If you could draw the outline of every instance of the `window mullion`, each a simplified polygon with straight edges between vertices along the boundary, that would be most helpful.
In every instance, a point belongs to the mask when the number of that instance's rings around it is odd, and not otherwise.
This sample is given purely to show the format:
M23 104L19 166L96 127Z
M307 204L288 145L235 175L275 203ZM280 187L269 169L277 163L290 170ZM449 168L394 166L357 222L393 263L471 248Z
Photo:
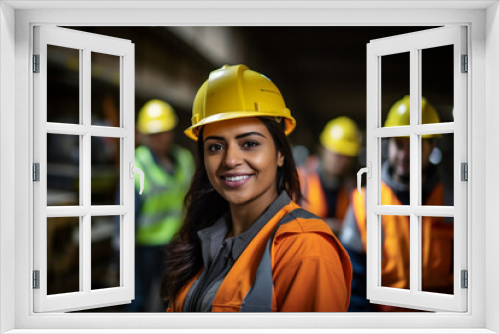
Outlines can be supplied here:
M83 71L81 72L82 80L81 96L82 102L82 124L86 130L82 137L82 150L81 148L82 156L81 162L82 178L82 196L83 206L90 207L91 201L91 191L90 186L91 174L90 176L91 168L91 140L90 136L91 114L91 63L90 58L91 54L89 49L83 49Z
M414 48L410 52L410 126L411 130L410 137L410 204L411 211L410 218L410 290L413 294L418 291L420 287L421 267L421 253L419 240L421 239L419 226L420 218L413 212L413 208L419 205L420 193L420 168L421 164L420 145L419 137L414 130L420 122L421 98L421 70L420 51Z
M91 118L91 53L88 47L83 50L82 60L83 64L81 73L82 81L81 92L82 110L81 115L83 128L86 128L85 134L81 137L82 145L81 147L82 157L80 161L82 177L81 176L82 200L83 207L90 209L91 203L91 136L90 132ZM80 249L80 265L81 267L80 276L83 283L83 291L90 293L91 289L91 216L89 211L87 211L81 220Z

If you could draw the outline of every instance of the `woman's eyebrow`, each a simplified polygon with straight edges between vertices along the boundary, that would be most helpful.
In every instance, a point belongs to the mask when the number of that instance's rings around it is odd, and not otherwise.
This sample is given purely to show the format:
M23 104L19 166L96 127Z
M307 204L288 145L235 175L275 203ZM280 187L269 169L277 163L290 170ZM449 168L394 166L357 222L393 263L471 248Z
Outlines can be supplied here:
M215 140L222 141L226 140L222 137L214 136L209 136L205 138L204 138L203 142L206 142L208 140Z
M238 139L244 138L249 136L254 135L260 136L264 138L268 138L266 136L261 133L257 132L246 132L248 133L243 133L236 136L235 138ZM214 140L221 141L225 141L225 139L224 137L214 136L209 136L205 138L204 141L205 142L208 140Z
M262 134L263 133L256 132L246 132L248 133L244 133L236 136L236 139L240 139L248 136L255 135L261 136L261 137L265 138L267 137Z

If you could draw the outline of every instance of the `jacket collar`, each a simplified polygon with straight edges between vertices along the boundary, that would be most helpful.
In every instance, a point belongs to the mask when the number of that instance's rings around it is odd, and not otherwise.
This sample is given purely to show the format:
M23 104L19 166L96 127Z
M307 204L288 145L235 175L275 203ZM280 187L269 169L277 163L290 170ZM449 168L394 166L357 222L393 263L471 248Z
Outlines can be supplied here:
M235 262L247 246L264 226L285 206L289 204L291 200L286 191L282 191L280 195L271 204L259 218L253 223L249 229L237 236L231 238L225 239L231 223L230 213L226 213L216 221L213 225L201 230L197 233L201 242L203 259L205 269L210 266L222 244L226 243L226 247L230 247L232 260Z

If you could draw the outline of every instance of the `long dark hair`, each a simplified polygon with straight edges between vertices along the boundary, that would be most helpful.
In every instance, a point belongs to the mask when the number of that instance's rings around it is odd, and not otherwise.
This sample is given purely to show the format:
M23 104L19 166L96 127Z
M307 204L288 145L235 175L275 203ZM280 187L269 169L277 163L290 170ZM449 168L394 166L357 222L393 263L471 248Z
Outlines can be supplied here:
M161 297L166 306L190 279L196 275L203 265L201 245L196 232L211 225L230 209L226 200L219 195L212 186L208 179L204 164L203 131L203 127L199 134L197 144L196 171L193 177L190 189L185 199L186 216L183 225L176 238L167 248L167 255L166 268L161 287ZM277 177L277 189L280 194L284 189L294 201L299 202L301 197L300 184L290 144L284 130L284 120L277 121L273 119L260 118L266 126L272 136L276 149L285 157L283 166L278 168Z

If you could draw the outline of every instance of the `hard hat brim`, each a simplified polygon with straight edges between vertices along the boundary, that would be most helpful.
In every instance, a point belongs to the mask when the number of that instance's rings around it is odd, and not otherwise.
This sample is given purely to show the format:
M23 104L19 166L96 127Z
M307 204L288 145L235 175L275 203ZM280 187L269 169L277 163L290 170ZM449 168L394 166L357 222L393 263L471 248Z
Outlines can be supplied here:
M241 118L258 117L268 117L272 118L281 117L285 119L285 134L288 135L295 129L296 125L296 120L290 115L286 115L280 116L276 114L276 112L272 111L268 113L260 111L236 111L230 112L220 113L207 117L199 121L197 124L190 127L184 131L185 135L190 138L194 140L198 140L198 133L200 128L205 125L217 122L228 120Z

